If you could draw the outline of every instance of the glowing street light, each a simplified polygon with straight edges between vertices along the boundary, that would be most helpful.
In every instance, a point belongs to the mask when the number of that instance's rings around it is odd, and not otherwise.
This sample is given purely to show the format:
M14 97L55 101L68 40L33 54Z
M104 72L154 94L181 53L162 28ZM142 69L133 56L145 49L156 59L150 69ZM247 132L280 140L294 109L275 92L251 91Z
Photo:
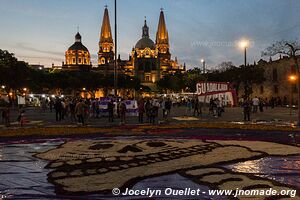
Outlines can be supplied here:
M4 89L5 89L5 85L2 85L1 88Z
M297 80L297 77L294 75L290 75L289 78L290 81L293 82Z
M290 75L288 78L288 80L292 83L291 86L290 101L290 106L289 104L290 110L290 116L292 113L292 109L293 95L293 85L297 79L297 76L293 75Z
M239 43L240 48L244 49L244 66L248 65L247 64L247 49L249 46L249 41L245 39L242 39Z
M243 49L249 47L249 41L244 39L239 42L239 46Z
M85 89L87 88L82 88L83 91L87 90Z
M23 88L23 92L24 90L26 93L27 89L28 88Z

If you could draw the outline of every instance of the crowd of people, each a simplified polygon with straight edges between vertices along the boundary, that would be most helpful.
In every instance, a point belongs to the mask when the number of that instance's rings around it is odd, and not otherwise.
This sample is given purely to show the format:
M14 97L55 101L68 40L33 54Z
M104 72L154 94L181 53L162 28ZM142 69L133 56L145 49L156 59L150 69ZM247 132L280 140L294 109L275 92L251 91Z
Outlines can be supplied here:
M126 101L122 99L113 98L107 102L107 108L105 112L99 108L100 103L99 99L66 99L56 98L55 100L51 99L51 100L45 102L46 106L44 106L42 101L41 106L43 113L48 107L50 110L50 112L55 111L55 118L57 122L64 120L67 118L69 118L71 122L74 122L85 125L83 124L91 118L108 117L108 122L114 122L116 118L120 120L121 125L126 123L127 113ZM171 111L172 103L170 99L161 99L149 98L137 101L137 106L138 122L143 123L145 122L154 124L158 122L157 120L160 108L162 111L162 115L164 119L167 119Z
M259 112L261 113L265 111L263 110L270 108L272 109L276 107L281 107L285 105L287 105L287 100L285 96L283 100L283 102L280 97L276 97L278 98L272 97L268 100L267 98L265 99L255 96L255 97L251 99L251 98L242 99L242 100L240 103L243 109L244 119L244 121L250 121L251 119L251 114L255 114Z
M107 103L106 108L100 107L101 102L100 99L67 98L60 98L44 98L40 99L40 108L41 112L48 112L55 113L54 116L56 122L65 121L77 124L85 125L88 122L93 118L107 118L108 122L110 123L118 121L122 124L126 123L129 116L138 116L138 123L142 124L145 123L155 124L161 122L157 119L162 119L164 123L169 120L172 108L175 107L185 107L185 113L181 113L181 115L189 116L202 117L204 107L208 107L208 114L216 118L221 117L223 112L225 112L225 104L224 99L210 98L209 103L205 105L196 98L182 98L180 101L172 99L168 97L154 98L146 98L137 100L131 99L135 104L134 115L129 114L130 110L126 104L126 100L119 98L115 98L111 97ZM260 112L264 112L268 107L273 108L277 106L281 106L284 101L279 98L264 99L257 97L251 98L253 99L247 98L239 103L241 107L242 107L245 121L251 121L251 115ZM2 108L2 123L6 126L10 126L11 111L9 107ZM20 108L17 120L20 122L21 126L26 123L25 110Z

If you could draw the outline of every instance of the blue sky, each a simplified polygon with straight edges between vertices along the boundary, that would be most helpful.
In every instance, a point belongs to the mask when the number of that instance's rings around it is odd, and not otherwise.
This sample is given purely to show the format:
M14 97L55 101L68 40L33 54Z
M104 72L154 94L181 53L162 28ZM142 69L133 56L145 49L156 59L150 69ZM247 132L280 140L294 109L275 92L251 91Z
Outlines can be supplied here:
M200 58L205 58L207 66L215 66L224 61L231 61L236 65L243 64L243 51L233 44L242 38L249 38L253 44L248 51L248 60L251 64L261 58L261 51L274 42L283 39L299 39L300 33L300 0L118 0L118 15L119 51L123 59L127 59L132 48L141 36L144 16L147 16L148 25L150 29L150 36L154 41L158 22L160 7L164 8L167 26L170 38L172 56L177 56L180 63L186 62L189 69L200 65ZM114 13L113 0L0 0L0 17L1 21L0 36L0 48L15 53L18 58L33 64L42 64L49 67L53 63L59 66L64 59L65 50L74 43L74 36L79 28L84 45L88 48L93 58L92 62L96 64L96 55L98 50L99 34L105 5L108 5L112 28Z

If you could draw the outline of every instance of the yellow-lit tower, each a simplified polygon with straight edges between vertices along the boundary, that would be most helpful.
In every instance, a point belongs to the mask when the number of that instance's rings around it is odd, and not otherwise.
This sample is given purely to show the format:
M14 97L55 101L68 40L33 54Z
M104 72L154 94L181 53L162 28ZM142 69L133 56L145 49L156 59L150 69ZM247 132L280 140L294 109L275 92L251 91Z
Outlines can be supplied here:
M98 59L98 66L108 65L108 64L114 60L114 48L113 50L114 45L112 35L109 16L108 10L106 5L104 12L100 36L99 46Z
M161 58L170 60L169 59L171 58L171 55L169 51L170 46L169 45L169 39L168 32L166 27L166 23L165 21L163 9L161 9L158 26L156 37L156 47L159 53Z

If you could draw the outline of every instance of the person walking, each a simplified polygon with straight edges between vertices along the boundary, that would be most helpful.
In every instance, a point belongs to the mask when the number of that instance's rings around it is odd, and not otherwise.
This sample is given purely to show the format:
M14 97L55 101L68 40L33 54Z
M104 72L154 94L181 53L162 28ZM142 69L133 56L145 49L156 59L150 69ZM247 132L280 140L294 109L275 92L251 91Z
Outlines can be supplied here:
M143 98L139 103L138 108L139 123L143 123L143 119L145 111L145 106Z

